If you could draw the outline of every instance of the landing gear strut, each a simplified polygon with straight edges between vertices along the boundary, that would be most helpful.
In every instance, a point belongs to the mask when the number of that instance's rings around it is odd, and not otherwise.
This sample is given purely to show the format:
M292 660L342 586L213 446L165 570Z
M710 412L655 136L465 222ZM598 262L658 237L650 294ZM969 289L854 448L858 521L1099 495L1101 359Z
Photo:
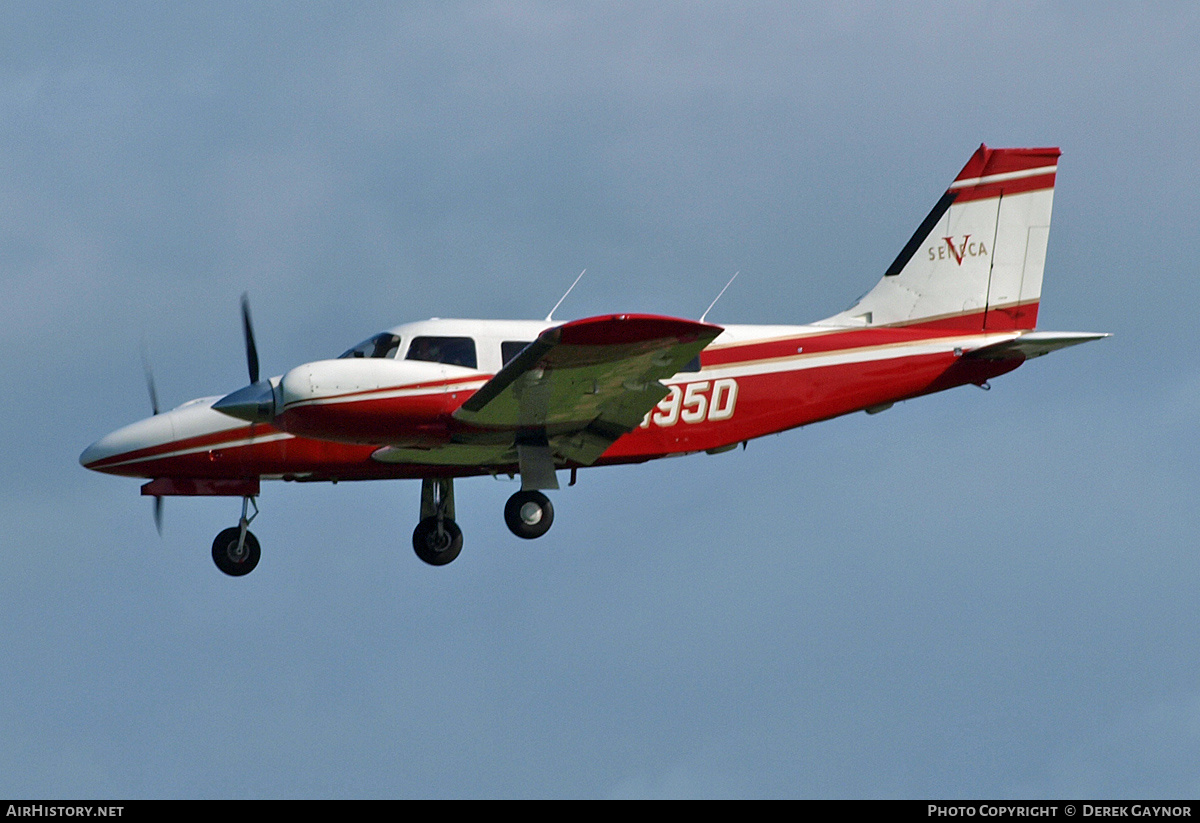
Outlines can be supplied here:
M249 524L258 514L258 509L253 497L243 497L242 514L238 526L228 528L219 533L213 543L212 556L215 563L222 572L231 576L243 576L253 571L259 561L261 553L259 541L247 528ZM248 509L251 505L254 510L248 517Z
M431 565L440 566L451 562L461 553L464 536L454 520L453 478L428 478L422 480L421 505L421 519L413 533L413 546L418 558Z

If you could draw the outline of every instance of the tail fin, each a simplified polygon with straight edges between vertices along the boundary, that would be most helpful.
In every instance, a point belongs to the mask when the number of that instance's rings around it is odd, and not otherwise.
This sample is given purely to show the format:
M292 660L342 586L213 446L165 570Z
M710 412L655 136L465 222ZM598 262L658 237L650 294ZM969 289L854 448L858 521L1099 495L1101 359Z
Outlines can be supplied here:
M973 330L1034 329L1038 310L1059 148L991 149L982 144L892 263L878 284L850 309L823 321L821 325L901 325Z

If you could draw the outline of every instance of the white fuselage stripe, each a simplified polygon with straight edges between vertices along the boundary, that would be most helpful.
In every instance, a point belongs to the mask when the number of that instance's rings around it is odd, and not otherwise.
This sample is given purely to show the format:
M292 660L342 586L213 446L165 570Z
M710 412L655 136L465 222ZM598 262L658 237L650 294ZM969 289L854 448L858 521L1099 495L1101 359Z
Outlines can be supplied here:
M191 454L265 443L294 438L292 434L281 432L276 432L268 435L242 437L236 440L181 449L173 451L153 454L109 464L111 466L118 466L149 462ZM210 432L200 432L189 436L185 439L204 435Z
M381 400L447 394L462 391L475 391L484 385L488 378L482 377L478 379L451 384L420 388L398 387L389 390L373 389L360 392L338 394L325 397L315 397L292 401L285 404L285 410L307 405L359 402L369 400Z
M990 334L976 334L887 344L876 346L808 354L801 352L790 356L735 363L704 368L701 373L707 377L716 378L757 376L785 372L934 354L943 354L959 350L965 352L991 344L1020 337L1020 332L1010 332ZM669 384L695 381L695 372L679 374L662 382Z

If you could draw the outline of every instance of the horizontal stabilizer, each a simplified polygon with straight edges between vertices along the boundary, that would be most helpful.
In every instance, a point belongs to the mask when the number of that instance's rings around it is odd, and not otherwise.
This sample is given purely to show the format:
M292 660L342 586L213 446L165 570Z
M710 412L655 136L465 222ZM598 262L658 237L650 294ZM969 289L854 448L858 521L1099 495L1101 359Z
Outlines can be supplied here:
M1059 349L1112 336L1108 333L1033 331L1012 339L989 345L969 352L964 357L989 360L1004 360L1020 357L1028 359L1044 355Z

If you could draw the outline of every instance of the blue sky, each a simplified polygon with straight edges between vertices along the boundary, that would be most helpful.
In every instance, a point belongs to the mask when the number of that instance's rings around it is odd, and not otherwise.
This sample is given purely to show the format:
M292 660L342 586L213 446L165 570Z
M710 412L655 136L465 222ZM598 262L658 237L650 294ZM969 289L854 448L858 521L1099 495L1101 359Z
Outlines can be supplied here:
M0 334L7 357L0 514L6 561L0 580L0 795L31 797L1193 797L1200 793L1200 564L1195 545L1200 373L1195 352L1199 11L1185 3L809 3L306 3L5 3L0 44ZM832 315L867 291L978 144L1062 146L1040 322L1044 329L1114 332L1113 338L1032 362L983 391L966 388L752 442L746 451L581 472L578 486L555 493L555 529L529 545L506 532L500 511L513 485L479 478L455 488L466 548L452 567L426 568L411 553L419 484L266 485L255 525L265 556L252 576L230 580L213 568L208 546L240 513L236 499L168 499L161 540L135 483L82 470L77 454L98 436L149 413L138 349L147 346L164 406L245 384L238 295L250 292L264 373L335 354L384 327L431 316L542 318L582 268L589 272L556 317L636 310L697 317L736 270L742 273L708 318L717 323L799 323Z

